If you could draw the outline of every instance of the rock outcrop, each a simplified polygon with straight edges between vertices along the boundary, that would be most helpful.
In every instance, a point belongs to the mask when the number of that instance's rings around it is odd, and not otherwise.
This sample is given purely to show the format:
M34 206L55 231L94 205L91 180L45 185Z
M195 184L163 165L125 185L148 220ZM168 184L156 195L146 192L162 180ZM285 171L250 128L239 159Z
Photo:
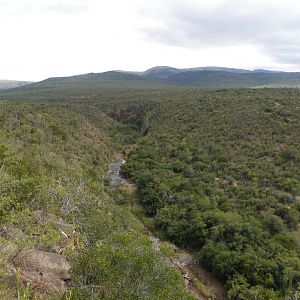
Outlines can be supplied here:
M34 249L22 250L13 260L14 267L20 272L20 278L23 282L28 283L33 287L39 290L44 291L50 291L59 293L64 291L66 287L66 282L70 280L69 272L71 267L67 260L63 256L56 253L47 252Z
M61 219L52 214L44 214L41 212L36 212L33 221L36 230L27 232L8 224L4 226L0 229L0 253L4 259L6 267L6 272L7 276L4 281L12 288L15 283L16 273L19 281L24 284L28 284L34 289L43 293L60 294L66 291L70 277L70 264L63 255L67 248L74 250L74 243L76 235L74 225L66 223ZM43 244L40 239L41 234L47 234L48 230L59 233L60 238L52 244ZM32 244L25 242L27 241L33 241Z

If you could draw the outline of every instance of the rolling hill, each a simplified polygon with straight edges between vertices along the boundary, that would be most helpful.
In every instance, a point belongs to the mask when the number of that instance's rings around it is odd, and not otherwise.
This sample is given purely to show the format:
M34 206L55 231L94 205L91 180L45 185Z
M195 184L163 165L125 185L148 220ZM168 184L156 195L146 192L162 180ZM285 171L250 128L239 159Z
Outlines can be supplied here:
M273 87L277 86L284 87L293 87L300 86L300 73L271 73L259 72L237 73L228 72L220 71L187 71L167 78L167 83L178 86L190 86L204 88L245 88L249 87L253 88L258 87Z
M158 89L162 87L187 87L211 89L230 88L249 88L272 87L300 87L300 73L296 72L284 72L265 70L249 70L229 68L213 67L207 67L184 69L179 69L161 66L152 68L144 72L111 71L100 73L91 73L67 77L60 77L50 78L42 81L19 86L26 83L18 83L17 88L6 90L0 92L0 98L10 98L10 97L23 99L25 97L43 98L45 94L54 96L58 98L68 92L68 96L77 97L95 96L112 89L120 90L145 89Z
M177 86L190 86L204 88L238 88L242 87L246 88L261 87L272 87L276 86L285 87L291 87L300 86L300 73L294 72L296 73L265 70L261 69L250 71L252 70L216 67L205 67L185 69L177 69L169 67L154 67L143 73L142 76L152 79L158 79L170 85Z

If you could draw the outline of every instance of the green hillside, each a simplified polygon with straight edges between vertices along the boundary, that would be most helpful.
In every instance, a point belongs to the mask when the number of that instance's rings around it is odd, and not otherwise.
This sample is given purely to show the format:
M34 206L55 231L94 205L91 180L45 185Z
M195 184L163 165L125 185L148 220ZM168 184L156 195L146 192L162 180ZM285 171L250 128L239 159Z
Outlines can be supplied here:
M99 73L92 73L68 77L63 77L51 78L25 86L9 90L0 91L0 98L7 99L34 99L32 100L41 99L64 99L67 97L71 97L78 98L83 97L94 98L105 93L108 97L113 89L122 90L133 90L155 89L167 85L166 83L136 75L128 73L115 71L109 71L111 72Z
M282 72L277 72L265 70L256 70L252 71L248 70L230 68L210 67L183 69L179 69L168 67L155 67L143 72L134 72L112 71L101 73L92 73L67 77L50 78L42 81L29 84L12 89L4 90L0 90L0 98L7 99L48 99L51 97L54 99L69 97L79 98L81 97L96 98L101 95L109 96L112 90L126 91L127 90L149 90L184 87L190 88L191 87L204 89L241 88L284 87L300 87L300 73Z
M300 83L300 73L271 73L259 72L237 73L228 72L212 71L190 71L182 73L170 77L166 79L167 83L174 85L189 86L205 88L236 88L259 87L299 87Z
M25 102L2 101L0 117L0 167L1 171L0 184L0 299L159 299L195 299L186 289L181 275L166 263L164 254L155 252L148 237L144 232L141 222L136 219L126 206L116 205L117 189L113 194L109 187L106 172L109 165L126 142L124 137L134 139L137 134L129 126L118 123L101 111L97 105L93 104L89 107L80 104L73 106L69 102L52 104L45 101L37 103Z

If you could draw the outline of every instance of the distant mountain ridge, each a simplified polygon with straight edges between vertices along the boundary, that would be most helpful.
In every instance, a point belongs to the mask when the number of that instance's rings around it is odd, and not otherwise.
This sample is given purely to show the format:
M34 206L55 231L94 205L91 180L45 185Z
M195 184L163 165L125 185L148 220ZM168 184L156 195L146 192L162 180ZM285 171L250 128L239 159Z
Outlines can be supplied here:
M261 69L252 70L218 67L206 67L179 69L166 66L159 66L148 69L144 72L116 71L111 71L100 73L90 73L66 77L56 77L33 83L24 85L21 83L16 84L17 88L1 91L0 96L28 96L41 97L50 92L53 95L67 93L74 96L85 95L96 95L103 90L118 89L122 90L131 89L148 89L164 87L187 87L212 89L229 88L248 88L271 87L300 87L300 72L289 72L266 70Z
M18 87L32 83L33 82L26 81L22 81L6 80L0 80L0 90L5 89L9 89L13 88Z
M166 76L162 79L170 85L181 86L189 86L203 88L242 88L273 87L300 87L300 73L278 72L266 71L264 70L244 72L240 71L221 71L199 70L188 71L180 72L174 75ZM154 79L154 76L150 74L150 78Z
M265 70L263 69L252 70L231 68L221 67L212 66L204 67L190 68L186 68L180 69L167 66L157 66L152 68L151 68L146 71L141 73L143 75L149 77L153 77L163 79L165 79L171 76L177 75L182 73L191 72L211 71L212 72L224 72L237 74L252 73L278 73L276 72L284 73L280 71Z
M210 88L214 89L221 88L246 88L269 87L300 87L300 73L296 72L286 72L260 69L252 70L220 67L213 66L209 67L178 69L166 66L157 66L159 67L154 67L142 73L141 76L154 80L155 79L167 84L174 86L191 86L197 88Z

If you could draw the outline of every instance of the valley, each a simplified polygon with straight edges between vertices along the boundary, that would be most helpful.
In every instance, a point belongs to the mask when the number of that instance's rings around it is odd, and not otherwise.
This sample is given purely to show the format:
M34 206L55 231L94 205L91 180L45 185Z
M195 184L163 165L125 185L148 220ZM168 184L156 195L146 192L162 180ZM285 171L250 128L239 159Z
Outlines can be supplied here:
M224 288L224 283L220 282L215 276L200 265L196 261L192 254L182 249L178 249L176 245L171 244L166 241L162 241L142 222L143 231L149 238L152 243L153 250L159 253L164 246L164 243L168 243L168 246L175 251L172 256L165 258L166 263L176 269L182 276L185 281L186 289L194 294L195 298L201 300L208 300L217 299L224 300L228 299L227 294ZM122 165L126 163L120 155L118 155L116 160L109 166L108 174L110 179L110 186L113 188L119 185L127 187L130 193L134 193L136 190L136 186L124 178L119 173ZM136 208L133 207L139 204L138 203L135 198L137 196L133 194L132 197L131 210L134 215Z
M298 89L279 88L202 90L189 87L147 86L136 88L122 84L115 88L93 84L85 86L76 82L70 86L57 79L55 85L29 86L1 93L0 138L1 185L0 226L20 233L20 238L14 240L6 234L1 234L1 272L0 298L13 299L19 295L23 299L223 299L286 299L299 295L300 272L299 238L300 205L299 201L300 175L299 170L300 94ZM60 278L64 287L58 291L48 287L40 277L27 276L29 271L12 260L20 251L41 251L52 253L58 252L69 265L68 274ZM38 211L49 217L36 225ZM73 228L71 233L56 224L64 224Z
M0 0L0 186L0 300L300 300L300 8L298 0L209 0L166 0L102 0Z

